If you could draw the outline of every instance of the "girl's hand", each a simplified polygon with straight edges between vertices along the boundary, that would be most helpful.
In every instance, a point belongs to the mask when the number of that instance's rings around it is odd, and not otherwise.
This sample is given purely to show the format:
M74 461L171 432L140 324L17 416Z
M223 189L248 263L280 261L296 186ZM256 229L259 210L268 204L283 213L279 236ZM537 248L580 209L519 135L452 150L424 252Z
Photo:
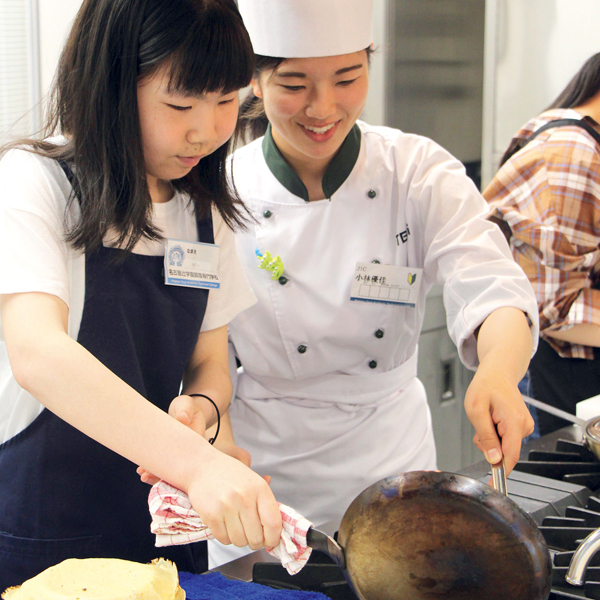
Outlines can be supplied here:
M262 478L239 461L220 452L214 452L209 462L199 465L197 477L188 488L188 496L205 524L210 527L215 538L223 544L233 544L240 547L249 545L252 550L276 546L280 540L282 525L281 515L276 501L266 479Z
M534 422L516 385L512 384L492 365L481 364L468 388L465 398L465 410L476 431L473 441L484 454L490 464L497 464L504 455L506 474L510 473L519 459L522 439L533 432Z

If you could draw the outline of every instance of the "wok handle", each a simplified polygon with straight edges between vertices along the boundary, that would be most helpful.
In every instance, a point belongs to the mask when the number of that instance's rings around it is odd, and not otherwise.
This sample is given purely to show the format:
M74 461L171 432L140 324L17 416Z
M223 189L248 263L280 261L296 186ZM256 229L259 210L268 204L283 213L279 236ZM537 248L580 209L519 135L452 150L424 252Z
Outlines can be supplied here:
M578 425L584 428L587 425L587 421L567 412L527 396L523 395L523 399L526 403L531 405L538 409Z
M316 550L323 552L332 558L341 569L345 570L346 566L345 561L345 554L342 548L333 538L321 531L312 527L308 529L306 537L308 546Z
M501 462L491 465L492 471L492 484L494 489L504 495L508 496L506 475L505 468L505 461L503 456Z
M497 491L506 496L508 496L507 485L507 481L505 467L505 459L503 454L500 462L491 465L492 473L492 487ZM502 439L499 433L496 424L495 426L496 433L497 435L502 443Z

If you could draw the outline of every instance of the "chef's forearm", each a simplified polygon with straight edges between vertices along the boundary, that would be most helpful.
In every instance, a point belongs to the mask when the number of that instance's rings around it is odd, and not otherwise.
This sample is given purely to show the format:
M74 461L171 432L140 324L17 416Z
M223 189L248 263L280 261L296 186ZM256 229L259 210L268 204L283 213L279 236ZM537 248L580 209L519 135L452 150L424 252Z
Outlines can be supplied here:
M530 328L526 316L521 310L511 307L503 307L492 312L486 319L480 327L477 340L477 351L480 364L488 364L492 365L512 381L516 383L521 380L527 370L532 352L533 342Z

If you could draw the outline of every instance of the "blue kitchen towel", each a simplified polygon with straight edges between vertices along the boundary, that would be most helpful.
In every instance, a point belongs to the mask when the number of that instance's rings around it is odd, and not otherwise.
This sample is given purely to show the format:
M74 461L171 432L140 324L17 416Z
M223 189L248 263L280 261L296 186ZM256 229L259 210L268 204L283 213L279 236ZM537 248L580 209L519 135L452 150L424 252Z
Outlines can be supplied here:
M185 572L179 572L179 578L180 586L186 591L186 600L236 600L240 599L249 600L330 600L322 593L291 590L279 590L255 583L228 579L218 572L196 575Z

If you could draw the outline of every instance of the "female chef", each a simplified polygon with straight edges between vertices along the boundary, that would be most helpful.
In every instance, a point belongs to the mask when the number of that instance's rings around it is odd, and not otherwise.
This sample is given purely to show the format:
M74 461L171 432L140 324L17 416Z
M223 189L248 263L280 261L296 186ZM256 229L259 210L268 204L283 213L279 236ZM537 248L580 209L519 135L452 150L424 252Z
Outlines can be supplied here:
M227 322L255 300L239 266L230 225L242 220L224 174L227 144L238 118L238 89L249 83L254 64L250 41L233 0L84 0L61 58L55 92L57 101L48 130L64 133L42 141L25 140L4 151L0 164L0 592L67 558L110 557L146 562L160 555L175 561L181 570L201 572L207 567L205 544L156 550L150 527L148 488L135 473L138 464L186 491L203 519L222 542L257 547L277 545L282 524L277 504L266 482L240 462L215 450L201 434L227 406L231 394L227 355Z
M230 339L242 367L230 415L237 444L251 453L253 469L269 476L277 500L291 505L317 524L342 515L351 500L370 483L402 471L436 468L435 449L425 391L416 374L417 345L425 308L425 296L433 283L442 283L449 331L465 365L477 371L465 397L465 409L476 430L475 442L492 464L505 457L508 472L518 460L521 439L532 431L533 422L516 386L527 368L537 330L537 304L527 277L513 261L501 231L485 220L487 205L457 160L429 139L358 121L368 93L372 2L363 0L239 0L239 6L258 58L249 108L255 116L263 108L269 123L265 135L235 152L232 163L234 184L257 221L249 230L236 235L238 251L259 303L237 316L230 325ZM218 551L209 548L211 562L220 562Z

